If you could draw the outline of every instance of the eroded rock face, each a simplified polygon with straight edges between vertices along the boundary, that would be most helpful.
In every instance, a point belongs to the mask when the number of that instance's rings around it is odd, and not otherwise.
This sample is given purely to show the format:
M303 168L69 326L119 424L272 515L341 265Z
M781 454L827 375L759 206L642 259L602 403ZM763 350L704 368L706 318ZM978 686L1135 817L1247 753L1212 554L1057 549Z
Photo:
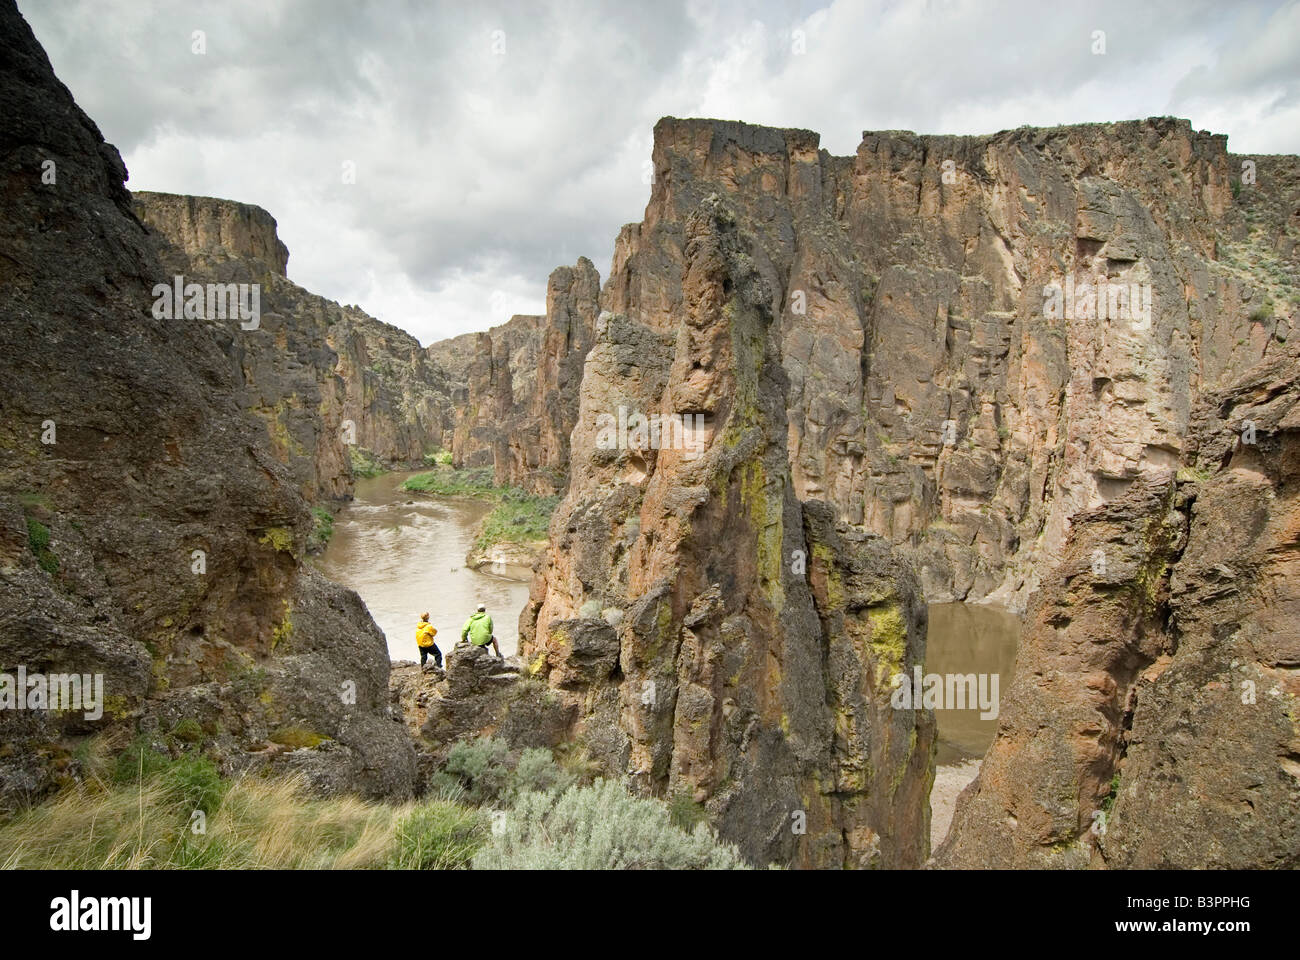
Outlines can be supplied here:
M1077 517L1063 563L1046 583L1033 625L1021 644L1014 686L980 775L961 797L950 836L934 857L937 865L970 867L1071 866L1218 868L1295 867L1300 859L1300 645L1295 617L1300 549L1295 485L1300 462L1300 355L1292 348L1204 397L1192 413L1188 465L1177 476L1141 484L1104 508Z
M722 833L756 862L776 861L807 866L917 865L928 848L928 778L932 771L933 717L881 707L883 684L924 657L924 607L915 581L882 541L836 526L828 507L800 504L791 481L785 423L787 383L773 331L770 291L752 263L732 212L717 196L704 200L686 224L683 305L676 324L653 328L617 314L600 321L584 374L573 444L570 488L551 525L552 551L535 578L530 604L521 617L521 651L561 699L580 708L573 735L612 773L627 773L641 790L662 795L684 794L705 806ZM608 442L597 434L600 414L616 416L619 406L664 418L690 415L689 443Z
M320 782L375 795L407 795L414 785L411 746L387 717L387 659L381 635L354 594L308 573L299 565L311 521L299 476L277 457L264 424L251 415L231 358L241 350L239 321L165 319L155 316L153 287L170 279L146 231L133 214L121 159L54 76L48 60L11 2L0 3L0 162L5 172L0 215L0 283L5 291L0 328L0 445L6 454L0 484L0 671L104 674L104 719L89 722L80 715L0 710L0 802L32 801L78 772L65 737L107 729L130 733L136 724L165 736L182 717L194 716L230 769L254 762L245 748L288 728L332 740L316 763ZM255 218L232 217L220 230L272 258L267 271L283 270L283 257ZM55 182L42 182L47 160L54 162Z
M515 315L508 323L482 333L430 346L431 355L442 357L471 350L471 359L464 365L465 393L455 395L459 404L453 452L457 466L493 466L497 484L517 486L541 495L561 494L567 486L570 434L577 416L578 393L585 357L591 345L598 311L599 275L585 256L572 267L561 267L552 272L547 286L547 310L544 316Z
M931 601L991 598L1020 611L1064 545L1072 515L1115 499L1141 477L1158 475L1181 460L1194 398L1282 347L1298 304L1296 158L1261 158L1257 184L1232 188L1242 160L1226 153L1225 140L1171 119L1005 132L989 137L923 137L908 133L866 133L855 157L840 158L819 150L817 134L718 121L665 119L655 129L655 180L645 219L621 232L601 305L654 328L670 330L684 307L684 224L700 199L715 191L729 198L753 243L754 268L768 283L789 379L790 456L797 494L831 502L842 517L890 539L914 555ZM1129 317L1074 307L1049 316L1045 285L1105 278L1108 289L1147 284L1151 316Z
M424 454L449 444L453 423L452 386L446 374L412 336L351 306L343 306L305 291L283 275L288 252L276 237L274 218L259 208L226 200L140 192L133 196L134 211L153 233L169 275L181 274L196 283L258 283L261 314L257 328L229 335L230 325L216 329L244 392L246 405L264 421L274 454L297 477L302 494L311 500L349 497L353 480L350 447L391 466L422 466Z

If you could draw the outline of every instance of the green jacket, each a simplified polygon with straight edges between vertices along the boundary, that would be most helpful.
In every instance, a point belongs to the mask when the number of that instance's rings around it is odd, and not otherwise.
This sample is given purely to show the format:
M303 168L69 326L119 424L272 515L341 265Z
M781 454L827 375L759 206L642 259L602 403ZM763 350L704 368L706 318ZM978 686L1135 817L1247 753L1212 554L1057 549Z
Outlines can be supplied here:
M475 646L483 646L489 644L493 635L493 623L491 617L486 612L476 611L466 622L461 635L462 640L467 639Z

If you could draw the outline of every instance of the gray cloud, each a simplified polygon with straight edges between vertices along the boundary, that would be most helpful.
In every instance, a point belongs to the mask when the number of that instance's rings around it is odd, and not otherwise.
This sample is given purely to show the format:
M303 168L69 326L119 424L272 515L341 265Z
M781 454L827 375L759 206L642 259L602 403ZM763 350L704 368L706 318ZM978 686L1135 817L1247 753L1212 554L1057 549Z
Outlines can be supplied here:
M125 157L134 187L223 196L263 205L275 215L291 252L290 276L317 293L361 306L428 341L503 321L510 311L541 311L548 271L586 254L605 272L618 226L640 218L650 187L641 179L654 121L661 115L721 117L818 130L828 150L851 153L863 129L906 128L924 132L981 133L1024 124L1051 124L1181 113L1201 127L1227 133L1235 151L1300 152L1299 70L1294 45L1300 7L1293 3L1100 2L1078 7L915 0L901 3L723 2L501 4L325 3L314 0L229 0L183 4L149 0L19 1L63 80ZM207 54L191 52L192 31L206 31ZM1106 54L1092 53L1095 30L1106 31ZM342 182L343 163L355 163L356 183Z

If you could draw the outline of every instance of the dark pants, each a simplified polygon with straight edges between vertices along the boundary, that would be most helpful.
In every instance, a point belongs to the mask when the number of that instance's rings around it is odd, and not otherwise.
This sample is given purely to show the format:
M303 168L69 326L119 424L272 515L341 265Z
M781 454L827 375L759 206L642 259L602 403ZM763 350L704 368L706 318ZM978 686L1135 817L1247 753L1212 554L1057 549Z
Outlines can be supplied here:
M436 643L428 647L419 647L420 657L420 666L425 666L427 659L430 654L434 657L436 667L442 668L442 655Z

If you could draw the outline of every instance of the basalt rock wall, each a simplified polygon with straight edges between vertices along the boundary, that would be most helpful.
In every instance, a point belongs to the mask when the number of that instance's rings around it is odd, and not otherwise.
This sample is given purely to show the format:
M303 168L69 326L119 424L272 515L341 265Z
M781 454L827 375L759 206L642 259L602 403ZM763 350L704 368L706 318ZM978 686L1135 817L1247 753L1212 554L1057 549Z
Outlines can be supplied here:
M599 275L590 261L581 257L575 266L557 268L548 279L546 315L539 316L517 315L505 324L479 334L430 346L430 354L443 357L453 352L452 344L463 344L473 352L464 369L464 390L455 394L458 404L453 448L454 464L465 467L492 466L497 484L520 487L541 496L562 493L568 484L569 436L577 419L578 393L586 354L591 347L598 309Z
M454 420L451 379L410 334L370 317L355 306L342 306L311 293L286 279L287 250L277 237L275 220L261 208L221 199L138 192L133 197L134 210L150 231L168 271L197 283L257 283L261 315L256 329L232 340L226 347L248 406L263 421L276 456L297 478L301 492L311 500L343 498L351 494L354 457L388 466L422 466L425 454L449 445Z
M959 799L952 829L934 861L944 867L1295 868L1300 861L1300 637L1294 614L1300 600L1300 514L1296 495L1300 455L1300 354L1293 346L1202 397L1192 413L1186 467L1139 484L1106 506L1077 516L1064 559L1046 582L1020 650L997 736L975 781Z
M575 706L574 738L612 774L625 775L643 792L692 800L754 861L809 866L918 866L928 847L928 786L933 773L933 716L927 712L893 711L885 691L896 673L923 661L926 611L915 577L893 555L886 541L843 525L825 503L800 503L791 476L785 416L789 385L781 360L769 289L746 251L749 242L725 200L711 196L688 218L683 253L686 264L682 308L674 324L656 328L617 313L599 321L581 387L568 493L551 523L551 550L539 567L521 624L521 650L560 701ZM621 405L687 421L691 434L679 448L601 441L594 415Z
M817 134L719 121L664 119L655 127L654 183L644 220L620 232L601 305L657 329L671 330L683 308L685 222L700 199L714 192L727 197L753 243L754 268L768 282L789 383L789 450L797 495L827 500L845 520L889 538L913 555L930 600L992 599L1020 611L1063 550L1073 514L1107 504L1138 480L1177 465L1186 450L1194 399L1282 349L1296 320L1300 203L1296 157L1255 157L1254 183L1242 183L1243 159L1226 153L1226 140L1172 119L1009 131L985 137L920 136L905 132L865 133L855 157L836 157L819 148ZM1064 292L1086 282L1127 294L1131 284L1150 296L1149 315L1104 296L1107 314ZM1063 302L1051 305L1047 286L1060 288Z
M133 210L121 157L74 102L11 0L0 8L0 341L0 667L3 673L103 675L103 716L89 719L80 711L0 710L0 803L7 807L37 799L83 773L73 747L80 737L101 732L120 745L140 731L163 748L178 749L180 724L230 771L275 763L302 770L323 790L405 797L414 790L414 757L409 741L389 718L386 644L356 595L309 572L300 562L312 520L303 494L312 473L282 461L237 372L250 337L277 337L276 327L243 331L238 320L166 316L155 310L154 286L171 282L172 269ZM206 251L213 235L256 258L273 284L284 268L283 251L262 215L233 209L206 232L190 207L179 221L192 251Z

